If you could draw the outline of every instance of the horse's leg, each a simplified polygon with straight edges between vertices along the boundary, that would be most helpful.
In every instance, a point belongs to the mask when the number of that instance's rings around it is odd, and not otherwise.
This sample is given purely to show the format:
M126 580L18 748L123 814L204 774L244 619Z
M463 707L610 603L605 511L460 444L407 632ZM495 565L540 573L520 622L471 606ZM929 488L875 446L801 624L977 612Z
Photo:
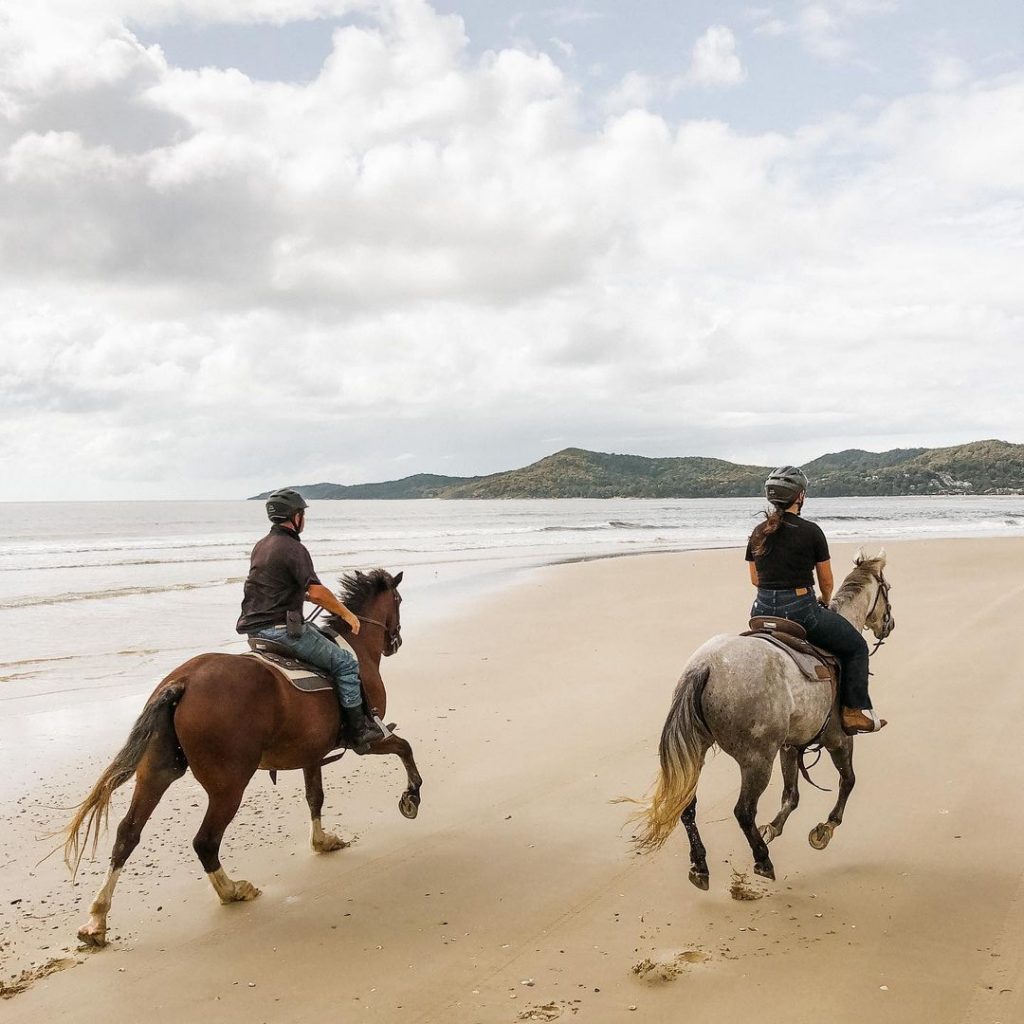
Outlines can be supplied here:
M680 818L689 839L691 866L688 877L692 884L702 890L709 890L709 872L706 857L706 850L703 844L696 822L696 808L697 802L696 795L684 810Z
M136 782L128 811L119 824L107 874L89 909L89 921L78 930L78 938L85 944L98 947L106 946L107 916L111 906L113 893L121 870L140 840L142 830L168 787L185 773L185 764L172 733L169 742L151 742L136 769ZM168 738L157 734L157 740Z
M788 745L781 748L780 757L784 785L780 810L772 822L760 827L760 833L766 844L781 835L788 818L799 802L798 784L799 780L799 752L797 748Z
M323 831L321 820L321 815L324 799L321 764L304 767L305 793L311 816L311 833L310 840L313 851L320 853L325 853L347 848L350 844L334 834Z
M756 826L757 804L770 779L773 760L773 755L759 757L752 754L749 759L741 763L741 789L734 813L741 829L748 840L754 859L755 874L775 880L774 868L770 859L767 846Z
M818 824L809 834L808 840L813 849L824 850L831 840L833 831L842 823L845 806L856 781L852 763L853 745L853 737L843 735L836 746L827 748L840 776L840 783L837 801L826 822Z
M240 804L245 787L255 771L255 765L246 773L235 769L230 776L211 779L199 779L208 793L208 806L206 814L193 841L193 846L221 903L253 900L260 895L261 890L245 880L232 880L223 870L219 856L220 844L227 826L233 818Z
M403 816L411 820L417 817L420 800L420 792L422 780L415 762L411 746L406 740L392 733L391 735L371 744L368 754L379 755L394 754L400 758L407 772L408 787L399 799L399 809Z

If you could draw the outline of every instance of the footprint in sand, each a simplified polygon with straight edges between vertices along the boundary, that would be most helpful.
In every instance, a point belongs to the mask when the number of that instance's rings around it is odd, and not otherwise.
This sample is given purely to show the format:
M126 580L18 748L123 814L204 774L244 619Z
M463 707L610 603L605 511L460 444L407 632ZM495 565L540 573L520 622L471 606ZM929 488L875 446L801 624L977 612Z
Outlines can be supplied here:
M655 985L672 981L685 971L686 966L705 962L711 958L710 954L700 949L690 949L658 955L657 959L645 958L632 966L632 972L645 983Z
M39 967L27 969L17 977L7 982L0 981L0 998L5 999L11 998L27 990L35 981L74 966L83 961L70 957L51 959Z
M566 1012L573 1014L577 1013L578 1007L572 1003L560 1002L552 1002L545 1004L526 1008L517 1015L517 1021L539 1021L543 1022L556 1020Z

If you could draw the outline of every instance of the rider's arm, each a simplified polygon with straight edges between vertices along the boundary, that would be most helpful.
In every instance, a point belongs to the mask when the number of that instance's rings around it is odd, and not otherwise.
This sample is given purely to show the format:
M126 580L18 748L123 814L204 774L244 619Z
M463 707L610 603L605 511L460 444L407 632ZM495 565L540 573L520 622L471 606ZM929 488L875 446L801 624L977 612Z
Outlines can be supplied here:
M816 573L819 586L819 600L822 605L827 606L831 599L834 586L834 580L830 560L816 563Z
M748 564L750 579L753 586L757 587L759 584L755 561L749 561Z
M342 604L329 589L318 583L309 585L306 595L308 600L324 608L328 611L342 618L351 627L353 634L358 634L360 629L360 620Z

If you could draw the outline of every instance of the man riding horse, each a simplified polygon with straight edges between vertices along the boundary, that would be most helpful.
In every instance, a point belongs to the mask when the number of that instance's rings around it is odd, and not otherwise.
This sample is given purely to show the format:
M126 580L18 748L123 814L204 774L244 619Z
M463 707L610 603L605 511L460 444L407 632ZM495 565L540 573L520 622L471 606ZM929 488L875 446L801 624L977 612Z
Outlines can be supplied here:
M344 620L355 634L359 634L360 622L317 577L310 554L300 540L307 503L297 491L283 488L272 493L266 503L267 515L273 525L267 535L256 544L251 554L251 568L245 583L240 615L236 628L239 633L272 641L290 648L297 659L327 672L334 682L340 703L347 744L359 754L367 753L370 743L381 738L381 732L365 718L357 659L350 653L331 641L316 628L303 620L303 600L309 600Z

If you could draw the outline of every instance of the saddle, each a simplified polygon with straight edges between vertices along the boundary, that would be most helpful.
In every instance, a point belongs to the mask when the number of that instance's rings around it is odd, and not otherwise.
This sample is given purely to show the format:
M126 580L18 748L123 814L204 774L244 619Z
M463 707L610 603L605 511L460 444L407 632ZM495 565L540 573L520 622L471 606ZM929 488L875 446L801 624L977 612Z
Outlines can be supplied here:
M294 688L304 692L318 692L326 690L335 691L334 682L325 672L295 658L290 647L261 637L250 637L248 642L251 650L246 656L255 657L272 665L284 674Z
M787 619L771 616L757 616L749 620L749 629L739 635L754 637L768 642L789 656L808 680L830 681L835 694L840 675L840 664L835 655L809 642L806 637L806 631L800 624Z

